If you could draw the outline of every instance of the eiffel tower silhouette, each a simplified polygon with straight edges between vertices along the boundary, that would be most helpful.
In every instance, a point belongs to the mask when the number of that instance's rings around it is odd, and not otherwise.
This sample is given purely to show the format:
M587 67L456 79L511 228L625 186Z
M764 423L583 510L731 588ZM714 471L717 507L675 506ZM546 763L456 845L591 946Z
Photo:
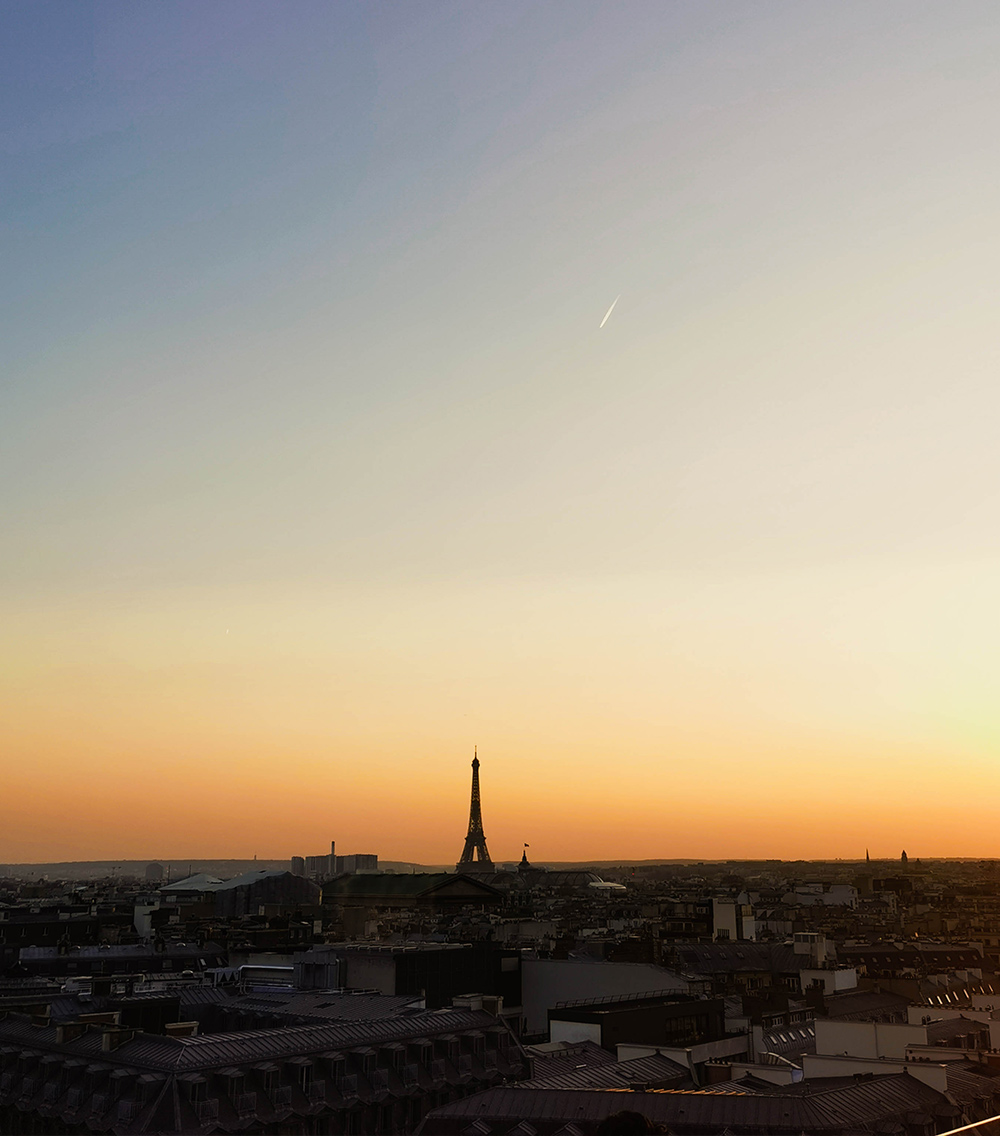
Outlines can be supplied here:
M456 867L456 872L494 872L495 868L488 851L482 821L479 779L479 762L476 747L472 764L472 783L469 827L461 857Z

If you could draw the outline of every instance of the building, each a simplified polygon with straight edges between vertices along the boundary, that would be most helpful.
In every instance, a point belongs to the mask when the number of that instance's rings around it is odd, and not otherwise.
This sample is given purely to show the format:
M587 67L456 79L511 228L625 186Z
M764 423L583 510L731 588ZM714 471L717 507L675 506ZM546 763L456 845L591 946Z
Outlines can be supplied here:
M650 1088L693 1088L687 1068L657 1052L650 1056L619 1060L605 1049L589 1041L575 1043L548 1043L525 1046L525 1052L531 1064L531 1078L518 1084L524 1088L610 1088L629 1089L638 1083Z
M293 874L306 877L314 880L321 881L335 874L336 864L335 841L331 841L329 853L304 857L300 856L291 857L290 870Z
M221 918L232 918L247 915L257 915L262 908L271 907L290 908L319 906L321 897L320 887L314 882L290 871L260 869L251 871L225 881L209 875L200 874L162 887L158 890L163 903L179 906L198 906L206 916L211 915Z
M466 907L483 908L498 907L503 901L503 893L482 878L446 873L382 873L339 876L323 886L323 903L330 906L335 905L343 908L343 926L345 936L353 938L371 938L379 912L418 910L429 912L458 911Z
M613 1052L623 1043L681 1048L719 1040L726 1036L723 999L700 999L684 995L661 993L647 993L616 998L592 999L559 1004L548 1011L549 1041L554 1042L577 1042L587 1040Z
M455 998L473 992L502 1000L504 1014L517 1022L521 1015L521 960L519 951L489 943L409 943L394 945L340 943L313 947L309 951L294 955L294 966L310 985L334 977L342 989L372 991L385 995L421 996L431 1009L450 1005Z
M157 941L146 944L113 944L98 946L60 947L28 947L21 950L20 965L29 975L41 977L68 977L102 976L190 971L194 973L225 964L225 959L218 945L210 942L203 945Z
M625 998L646 995L652 990L682 996L691 992L690 983L682 976L656 965L627 962L612 962L595 959L546 959L526 957L521 961L525 1030L529 1035L547 1037L549 1026L548 1012L553 1008L595 999L611 1002Z
M290 869L293 874L306 877L321 882L339 875L378 871L378 854L362 854L336 855L335 841L331 841L330 853L308 857L292 856L290 863Z
M601 1122L613 1115L639 1117L634 1129L619 1127L614 1130L642 1132L647 1121L676 1136L715 1136L726 1132L736 1136L850 1136L860 1133L893 1133L902 1136L927 1136L956 1126L970 1113L952 1104L948 1094L928 1086L916 1078L903 1073L847 1083L783 1086L748 1079L697 1089L648 1089L636 1082L626 1092L619 1086L577 1088L510 1086L492 1088L476 1096L455 1100L430 1112L417 1132L423 1136L521 1136L530 1132L539 1136L593 1136Z
M344 856L336 856L335 861L335 875L375 872L379 870L377 854L353 854Z
M197 1022L165 1024L165 1033L149 1033L122 1027L113 1014L87 1015L69 1021L40 1023L25 1015L11 1014L0 1021L0 1131L8 1134L65 1132L186 1134L255 1131L287 1134L411 1133L430 1108L527 1072L523 1054L504 1022L485 1011L454 1008L437 1012L400 1013L366 1020L332 1021L214 1034L199 1032Z

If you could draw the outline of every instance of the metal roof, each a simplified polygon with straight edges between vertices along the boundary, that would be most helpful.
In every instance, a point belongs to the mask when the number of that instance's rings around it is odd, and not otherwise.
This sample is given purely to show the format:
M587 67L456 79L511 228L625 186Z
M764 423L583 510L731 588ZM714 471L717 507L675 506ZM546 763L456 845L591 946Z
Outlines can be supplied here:
M683 967L701 974L727 973L746 971L778 973L797 973L811 966L809 955L796 954L791 946L784 944L759 943L738 941L731 943L692 944L686 943L675 945L674 949Z
M980 1101L1000 1097L1000 1071L993 1067L970 1061L947 1062L946 1069L948 1092L959 1101L966 1102Z
M496 1132L505 1132L522 1120L542 1125L550 1132L558 1123L595 1122L622 1109L632 1109L675 1132L689 1129L720 1132L727 1128L780 1133L868 1131L878 1120L948 1104L945 1097L907 1074L881 1076L843 1088L807 1095L735 1091L655 1090L640 1092L617 1089L565 1089L508 1087L491 1089L430 1111L422 1131L426 1133L462 1132L474 1119L481 1118Z
M889 992L863 991L858 990L826 995L824 1000L825 1016L834 1019L859 1018L866 1014L904 1013L911 1000L905 996Z
M498 1019L483 1011L454 1009L356 1022L287 1026L279 1028L180 1037L137 1033L114 1051L114 1065L176 1073L246 1064L404 1040L454 1031L496 1027ZM36 1047L73 1056L103 1055L102 1034L97 1028L69 1041L56 1042L56 1026L35 1026L27 1016L12 1014L0 1022L0 1041Z
M224 882L221 878L204 873L200 873L172 883L165 884L158 889L160 893L186 892L197 892L213 890Z
M471 883L486 896L498 896L499 892L495 888L472 875L449 873L382 873L377 875L364 874L339 877L323 885L324 896L349 898L357 896L388 898L417 898L429 896L459 881L464 885Z
M962 1017L933 1020L926 1025L928 1042L932 1044L940 1044L960 1039L972 1033L989 1032L989 1027L988 1023Z
M659 1054L649 1056L560 1070L545 1069L542 1075L518 1084L522 1088L625 1088L634 1084L645 1084L655 1087L667 1087L667 1083L689 1080L689 1069Z
M573 1072L581 1068L593 1068L617 1063L615 1055L589 1039L580 1042L546 1043L528 1046L524 1049L530 1061L532 1079L536 1081L549 1080L554 1077Z
M224 999L227 1008L246 1009L261 1013L278 1014L292 1018L301 1017L322 1019L332 1021L366 1021L409 1013L425 1013L424 1008L417 1005L422 999L412 995L389 995L366 993L340 993L289 991L280 993L261 993Z

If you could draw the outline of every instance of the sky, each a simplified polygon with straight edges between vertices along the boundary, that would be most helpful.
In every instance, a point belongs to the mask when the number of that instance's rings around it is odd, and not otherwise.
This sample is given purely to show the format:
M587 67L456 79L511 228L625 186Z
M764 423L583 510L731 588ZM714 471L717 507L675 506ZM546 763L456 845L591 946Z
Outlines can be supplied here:
M479 746L486 837L494 859L581 859L917 856L1000 856L1000 446L999 10L993 2L523 3L14 3L0 17L0 861L315 855L330 847L431 864L458 859L468 822L469 762Z

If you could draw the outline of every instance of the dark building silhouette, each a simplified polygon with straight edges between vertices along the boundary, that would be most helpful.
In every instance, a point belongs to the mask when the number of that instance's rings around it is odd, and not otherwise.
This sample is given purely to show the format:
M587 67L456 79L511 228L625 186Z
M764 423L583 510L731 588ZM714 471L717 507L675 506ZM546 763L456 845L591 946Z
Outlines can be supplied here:
M521 952L488 943L412 943L392 945L342 943L317 946L296 956L296 965L304 975L312 965L338 961L338 983L345 989L377 991L383 995L423 997L429 1009L443 1008L472 991L495 1002L498 998L514 1017L519 1016L522 996Z
M378 854L361 854L337 855L335 849L335 841L331 841L331 850L329 854L305 857L291 856L290 869L294 875L303 876L319 881L326 880L339 875L378 871Z
M518 1136L529 1132L542 1136L565 1136L569 1133L592 1136L608 1133L670 1132L678 1136L716 1136L727 1131L734 1136L769 1133L773 1136L852 1136L860 1132L921 1136L950 1126L961 1113L943 1094L903 1072L847 1083L807 1085L795 1093L765 1082L742 1081L737 1092L705 1089L647 1091L641 1084L624 1094L621 1088L528 1088L514 1085L492 1088L474 1097L457 1100L432 1110L418 1130L419 1136ZM626 1111L637 1115L636 1127L616 1123Z
M568 1037L579 1038L586 1032L590 1040L613 1052L618 1043L631 1043L670 1046L689 1046L725 1037L724 1002L720 999L699 999L689 996L661 993L560 1003L548 1010L549 1036L554 1041Z
M483 1010L453 1009L378 1015L366 1020L332 1020L217 1033L201 1032L196 1021L163 1023L164 1033L145 1032L119 1024L117 1013L82 1016L66 1021L36 1021L27 1015L10 1014L0 1022L0 1131L11 1134L72 1132L169 1134L259 1132L291 1134L412 1132L429 1109L527 1072L520 1047L503 1021Z

